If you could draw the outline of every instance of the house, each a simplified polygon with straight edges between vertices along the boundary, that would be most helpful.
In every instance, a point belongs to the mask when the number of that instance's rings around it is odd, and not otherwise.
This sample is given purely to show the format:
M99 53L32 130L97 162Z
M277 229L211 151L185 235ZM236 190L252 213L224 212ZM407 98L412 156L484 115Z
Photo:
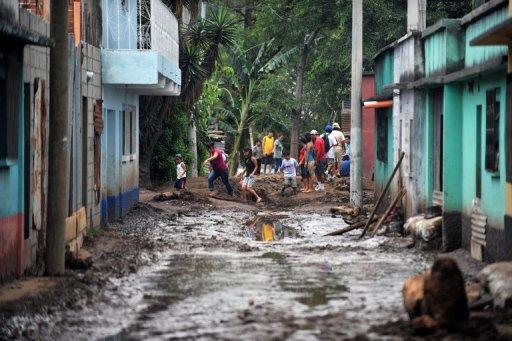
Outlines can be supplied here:
M48 127L49 49L53 42L49 39L49 23L24 9L20 9L18 0L0 0L0 189L0 265L0 280L23 274L27 270L37 271L37 262L44 251L46 204L46 185L48 144L47 125Z
M406 35L382 49L375 57L375 76L376 96L365 99L363 108L376 108L375 121L375 146L376 150L375 171L375 193L377 197L382 193L402 153L405 154L398 173L394 178L391 187L384 200L383 210L404 187L407 191L402 201L402 208L407 216L415 215L426 208L423 183L424 161L420 155L424 145L422 141L424 120L424 94L422 89L413 88L409 84L423 77L423 51L421 43L421 33L425 25L425 2L417 0L408 0L408 31Z
M443 248L448 251L463 245L477 259L488 261L512 260L512 244L511 209L506 207L512 203L510 180L510 143L511 135L507 73L508 38L503 38L510 24L508 0L492 0L476 6L470 13L459 19L444 19L423 30L414 31L382 50L375 58L377 96L372 99L376 108L376 141L375 180L376 194L380 193L396 161L397 152L405 152L404 162L387 198L394 196L402 185L409 191L404 203L406 217L423 212L427 206L441 206L443 213ZM407 67L416 74L406 72ZM389 106L392 97L392 114Z
M101 50L102 70L102 87L103 101L102 114L103 128L101 136L101 225L119 219L139 200L139 152L139 95L170 96L179 96L181 88L181 72L179 68L179 53L178 22L173 13L159 0L102 0L101 4L103 33Z

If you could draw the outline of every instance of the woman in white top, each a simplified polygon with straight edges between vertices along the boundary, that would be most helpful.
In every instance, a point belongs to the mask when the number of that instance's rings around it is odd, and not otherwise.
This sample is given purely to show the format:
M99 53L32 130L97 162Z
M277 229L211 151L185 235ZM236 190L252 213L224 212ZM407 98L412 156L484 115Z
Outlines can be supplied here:
M186 183L186 176L187 178L186 169L187 171L186 166L184 162L183 161L183 157L179 154L175 155L176 167L177 178L174 185L175 189L179 191L185 189Z

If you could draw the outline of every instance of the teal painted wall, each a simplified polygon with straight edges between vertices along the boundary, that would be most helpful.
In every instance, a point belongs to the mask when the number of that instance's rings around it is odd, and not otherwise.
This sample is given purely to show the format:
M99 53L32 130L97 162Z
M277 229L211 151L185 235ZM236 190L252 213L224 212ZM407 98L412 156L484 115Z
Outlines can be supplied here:
M490 13L467 26L465 33L465 67L472 67L484 63L484 62L502 55L507 54L507 46L492 46L486 47L474 46L470 46L471 40L493 27L502 22L508 18L508 7L503 7L503 8L490 12Z
M446 45L446 36L447 34L445 29L443 29L426 38L424 42L425 73L427 77L428 76L442 71L446 69L446 63L447 59L446 56L447 52Z
M385 110L387 125L387 162L380 161L375 155L375 171L374 176L375 190L377 195L381 193L389 178L392 172L394 167L393 160L393 138L392 111L391 107ZM383 113L377 110L375 116L376 123L378 119L377 115L382 115ZM376 132L375 137L375 150L377 150L377 141L378 135Z
M389 85L393 83L393 49L389 49L381 54L375 61L375 74L376 90L376 94L382 94L384 86Z
M481 80L475 79L472 92L467 82L464 86L462 105L463 109L463 164L461 177L462 181L462 190L463 212L467 215L471 215L472 202L476 194L476 168L477 152L475 147L476 143L476 134L480 133L482 147L480 151L480 155L482 174L482 208L488 217L488 224L495 228L503 229L503 217L505 213L504 203L505 199L505 154L504 150L505 140L505 130L506 78L505 71L485 76ZM499 124L500 134L499 172L493 174L485 169L485 144L486 138L485 134L486 124L486 91L498 87L500 88L500 120ZM477 132L477 123L476 119L477 105L482 105L482 115L481 130Z
M0 166L0 218L5 217L24 212L24 144L24 121L23 76L21 76L18 97L19 108L18 133L18 159L12 164L8 166ZM21 70L22 66L20 65L20 75L23 74ZM23 60L22 52L20 52L21 56L19 57Z
M461 175L463 166L463 157L462 150L463 146L462 139L463 120L462 103L462 86L460 83L450 84L444 86L443 113L444 117L443 132L443 181L444 203L444 212L456 211L460 212L462 208L462 179Z

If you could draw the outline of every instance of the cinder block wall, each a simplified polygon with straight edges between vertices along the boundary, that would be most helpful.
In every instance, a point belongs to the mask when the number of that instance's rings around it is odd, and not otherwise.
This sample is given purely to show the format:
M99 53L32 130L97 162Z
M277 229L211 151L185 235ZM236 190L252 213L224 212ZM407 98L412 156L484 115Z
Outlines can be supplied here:
M42 257L45 246L46 220L48 165L48 131L49 127L48 123L49 111L49 84L50 52L49 48L27 45L24 50L24 82L28 87L29 96L30 114L30 147L30 170L25 170L30 172L30 186L32 195L40 195L42 209L34 211L34 200L29 200L30 204L27 208L30 219L29 237L25 240L23 253L25 262L25 268L29 268L29 271L36 272L41 268L36 264L42 264ZM24 27L49 37L50 33L50 27L49 23L38 16L33 14L36 10L38 1L23 1L31 4L30 12L20 7L20 25ZM34 98L35 92L35 85L37 79L41 80L39 84L44 85L44 106L46 110L46 116L41 118L40 126L41 130L39 135L36 135L34 122L35 104ZM34 145L40 145L42 161L40 166L41 172L41 189L34 185ZM41 226L35 226L32 222L41 220ZM40 214L39 220L35 215ZM34 142L39 139L37 144Z
M86 207L87 221L88 228L96 227L100 227L100 208L99 193L97 194L94 187L94 136L93 117L94 105L96 101L102 98L101 83L102 85L101 74L101 50L97 47L83 42L81 43L82 53L82 97L87 97L87 127L83 127L83 131L87 133L87 203ZM88 78L87 73L92 73L92 77Z

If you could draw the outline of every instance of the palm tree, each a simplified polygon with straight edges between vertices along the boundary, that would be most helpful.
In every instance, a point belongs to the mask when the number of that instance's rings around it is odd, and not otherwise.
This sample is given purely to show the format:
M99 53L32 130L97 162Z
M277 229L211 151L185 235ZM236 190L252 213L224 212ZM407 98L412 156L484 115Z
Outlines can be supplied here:
M228 108L236 118L236 131L232 154L232 161L230 164L230 172L235 173L239 163L239 151L243 134L249 119L255 96L259 85L263 77L275 70L289 60L290 56L295 53L296 49L285 51L275 45L273 39L269 41L248 49L244 49L241 45L235 45L231 50L229 55L230 63L234 72L225 81L224 87L232 94L234 106L230 109Z
M182 88L180 97L141 97L140 124L141 135L140 140L141 151L140 170L140 180L142 184L147 186L151 184L150 172L154 149L163 133L164 129L164 119L177 112L188 114L190 119L189 134L189 143L191 154L194 159L189 168L192 176L197 175L197 157L196 130L193 113L194 104L201 96L204 82L209 79L215 70L221 47L229 47L234 46L237 22L223 7L214 12L211 12L207 19L200 19L192 23L180 37L180 68L182 72Z

